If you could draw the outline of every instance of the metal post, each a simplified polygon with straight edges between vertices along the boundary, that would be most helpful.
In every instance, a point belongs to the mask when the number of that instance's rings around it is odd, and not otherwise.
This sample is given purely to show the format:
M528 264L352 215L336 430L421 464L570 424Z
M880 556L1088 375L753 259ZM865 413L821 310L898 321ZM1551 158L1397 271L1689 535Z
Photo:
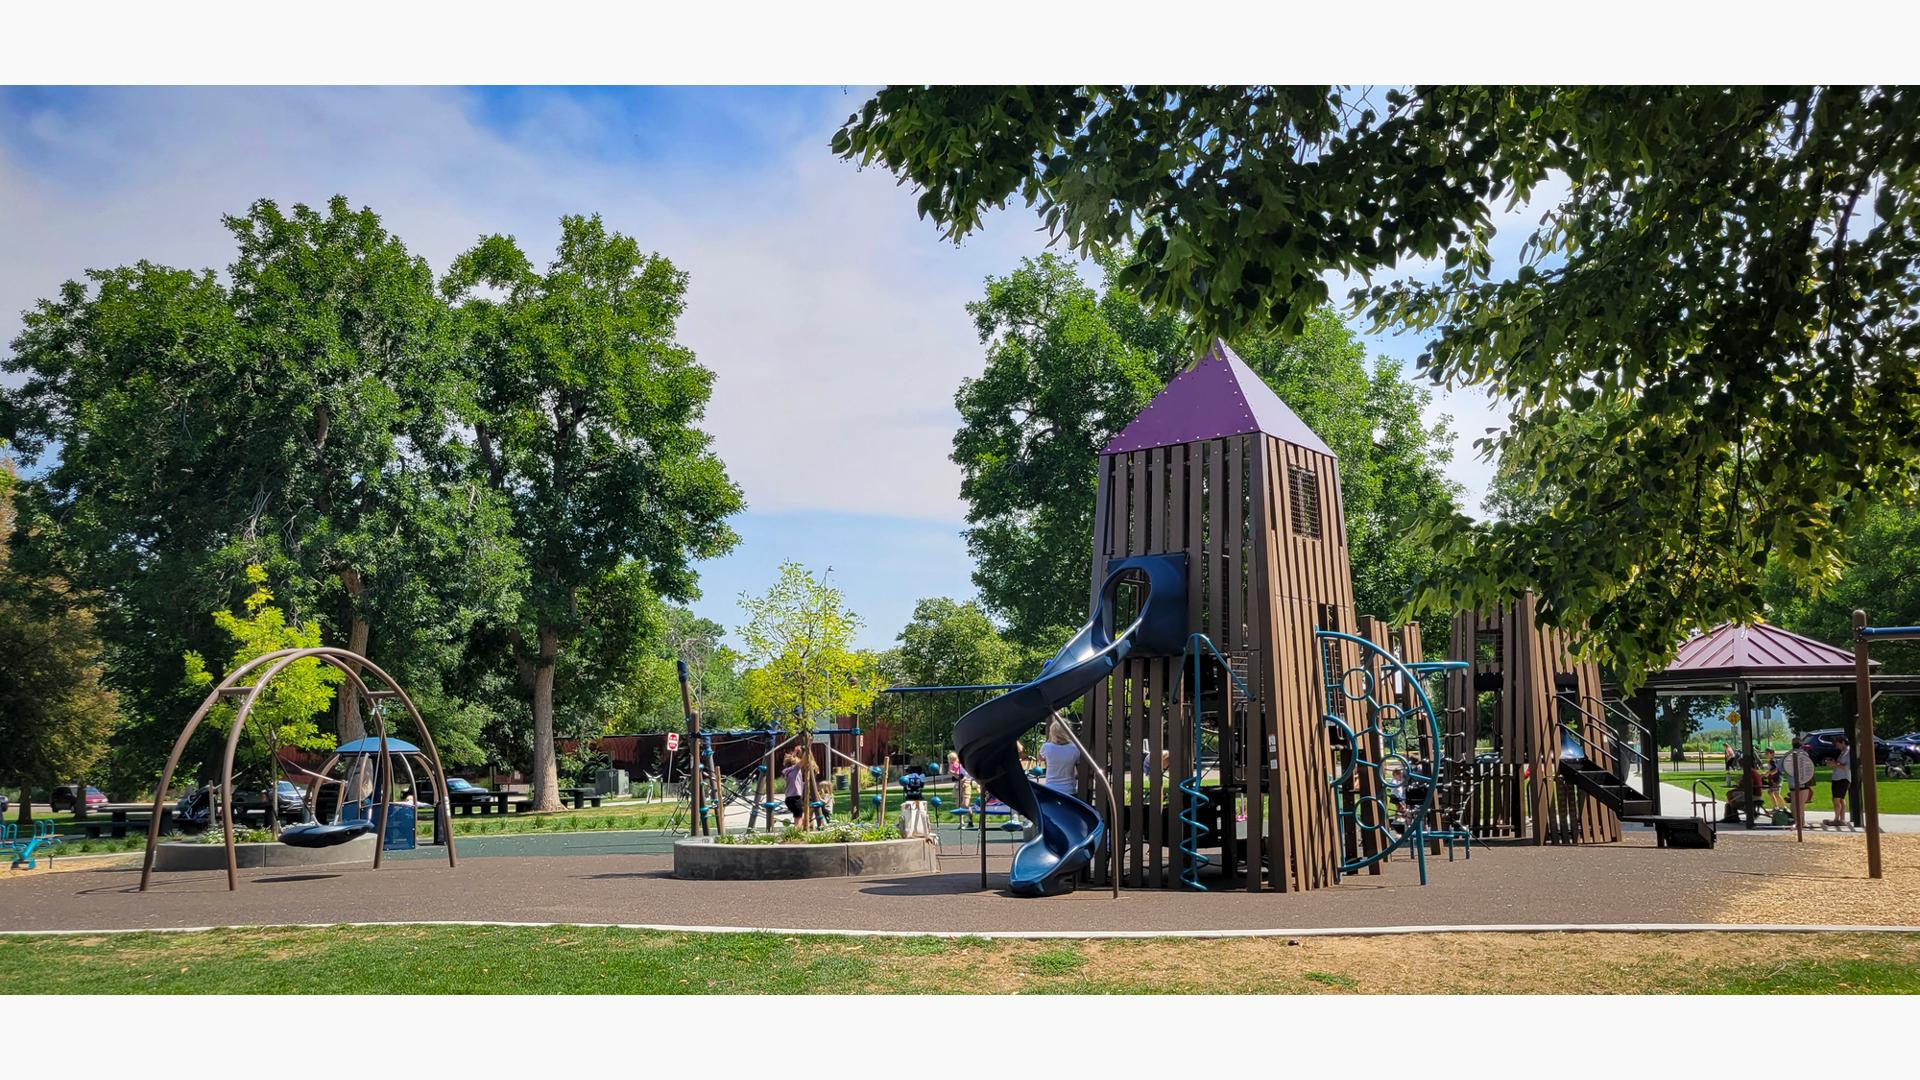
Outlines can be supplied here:
M690 835L706 835L706 829L703 802L705 775L701 760L701 740L700 719L691 702L688 665L682 660L677 662L677 671L683 704L683 713L689 734L689 748L691 767L689 773L692 786Z
M1856 786L1863 789L1869 879L1882 879L1880 824L1878 811L1871 674L1864 611L1856 609L1852 617L1858 723Z

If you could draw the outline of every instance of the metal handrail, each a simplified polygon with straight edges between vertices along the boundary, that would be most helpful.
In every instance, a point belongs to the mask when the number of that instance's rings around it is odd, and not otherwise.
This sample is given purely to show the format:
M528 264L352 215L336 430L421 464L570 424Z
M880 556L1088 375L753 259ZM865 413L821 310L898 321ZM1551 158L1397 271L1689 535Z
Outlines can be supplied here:
M1598 697L1604 713L1618 719L1634 730L1651 738L1654 734L1651 728L1640 722L1639 717L1629 709L1603 696Z
M1105 838L1109 853L1109 870L1111 894L1114 899L1119 898L1119 846L1115 841L1115 828L1119 820L1117 799L1106 771L1093 764L1094 760L1087 748L1081 742L1070 721L1065 719L1064 713L1056 713L1063 720L1062 727L1072 740L1091 774L1097 779L1107 796L1109 815ZM982 844L985 844L984 789L982 789ZM985 873L984 854L981 871Z
M1556 696L1562 705L1569 706L1582 717L1605 727L1618 744L1620 750L1615 750L1616 755L1622 749L1639 762L1644 769L1649 759L1621 733L1609 726L1605 717L1594 714L1579 704L1576 691L1561 691ZM1597 748L1577 726L1569 723L1563 718L1560 722L1562 726L1572 733L1591 749Z

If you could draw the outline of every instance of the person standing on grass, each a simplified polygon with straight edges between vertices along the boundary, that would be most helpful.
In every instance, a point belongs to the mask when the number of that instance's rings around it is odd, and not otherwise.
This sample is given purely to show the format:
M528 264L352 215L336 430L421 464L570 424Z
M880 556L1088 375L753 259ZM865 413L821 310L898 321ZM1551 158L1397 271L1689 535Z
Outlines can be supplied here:
M1852 780L1849 741L1843 736L1836 736L1833 741L1837 754L1830 775L1831 796L1833 800L1834 818L1824 824L1837 828L1849 826L1846 803Z

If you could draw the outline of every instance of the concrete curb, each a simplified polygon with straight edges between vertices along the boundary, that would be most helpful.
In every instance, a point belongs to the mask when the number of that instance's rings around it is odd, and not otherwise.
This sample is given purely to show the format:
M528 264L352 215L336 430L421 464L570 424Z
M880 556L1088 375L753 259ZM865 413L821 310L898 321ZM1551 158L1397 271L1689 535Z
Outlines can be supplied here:
M778 880L933 873L937 870L935 845L920 838L824 844L720 843L710 836L678 840L673 846L674 878L707 881Z
M1920 934L1920 925L1646 923L1642 924L1509 924L1153 931L1129 930L1059 931L914 931L862 929L806 929L763 927L549 921L447 920L410 920L383 922L275 923L107 929L0 930L0 938L117 935L147 933L197 933L237 929L295 929L417 927L583 928L718 934L772 934L786 937L973 938L999 940L1116 940L1364 937L1481 933L1769 933L1790 934L1887 933Z

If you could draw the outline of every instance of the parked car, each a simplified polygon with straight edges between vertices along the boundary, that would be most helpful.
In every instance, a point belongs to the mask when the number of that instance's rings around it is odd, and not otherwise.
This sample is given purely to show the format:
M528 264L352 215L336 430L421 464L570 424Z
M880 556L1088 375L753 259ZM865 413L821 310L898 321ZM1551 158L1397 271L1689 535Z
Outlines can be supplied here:
M0 817L4 816L9 807L9 802L8 797L4 794L0 794Z
M80 785L69 784L55 787L49 797L50 808L55 812L72 811L76 807L80 794ZM88 809L103 805L108 802L107 798L98 788L88 785L85 789L85 804Z
M202 786L182 797L176 804L175 816L184 825L206 825L212 820L209 805L211 797L217 794L217 786ZM279 816L282 823L302 822L308 816L305 791L289 781L283 780L277 782ZM263 811L268 800L265 789L241 791L238 801L242 811Z
M1823 729L1805 734L1802 738L1802 745L1817 766L1829 766L1838 758L1838 750L1833 739L1846 736L1844 729ZM1875 738L1875 759L1882 764L1889 762L1893 748L1887 740Z
M490 797L493 793L490 789L478 786L465 779L456 777L447 777L446 782L449 800L453 805L476 801L484 797Z
M1888 768L1894 770L1908 770L1920 761L1920 732L1914 732L1883 741L1885 749L1881 759Z

